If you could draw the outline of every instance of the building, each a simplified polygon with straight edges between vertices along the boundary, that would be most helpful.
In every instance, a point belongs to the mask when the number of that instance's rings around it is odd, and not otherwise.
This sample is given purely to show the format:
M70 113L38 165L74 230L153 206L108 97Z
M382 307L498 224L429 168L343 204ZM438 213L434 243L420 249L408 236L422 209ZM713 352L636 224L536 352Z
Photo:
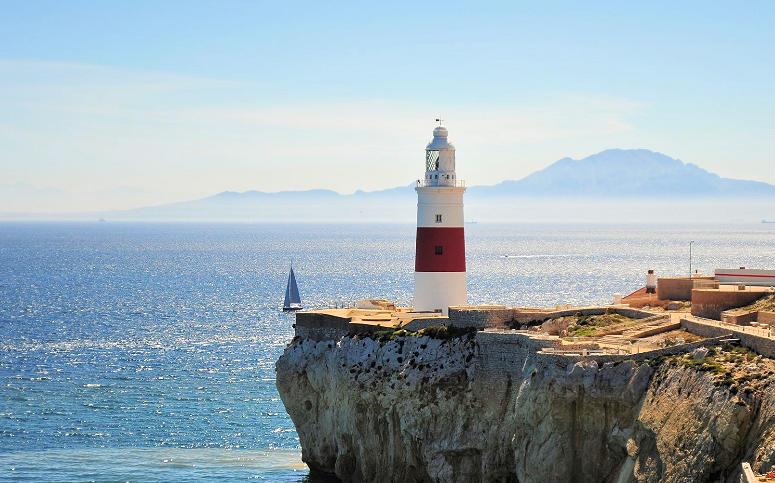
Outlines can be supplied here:
M425 177L417 182L416 190L418 195L415 273L414 310L418 312L440 312L447 314L450 306L467 304L463 203L464 183L455 176L455 147L448 142L448 130L440 125L434 129L432 141L426 146Z

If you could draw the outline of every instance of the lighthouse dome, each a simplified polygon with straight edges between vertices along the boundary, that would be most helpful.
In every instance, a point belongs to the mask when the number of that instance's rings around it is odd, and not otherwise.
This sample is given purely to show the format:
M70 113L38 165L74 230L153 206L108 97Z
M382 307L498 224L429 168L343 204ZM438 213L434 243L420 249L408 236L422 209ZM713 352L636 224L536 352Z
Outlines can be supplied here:
M427 145L426 150L455 150L454 146L448 142L448 129L442 126L437 126L433 131L433 140Z

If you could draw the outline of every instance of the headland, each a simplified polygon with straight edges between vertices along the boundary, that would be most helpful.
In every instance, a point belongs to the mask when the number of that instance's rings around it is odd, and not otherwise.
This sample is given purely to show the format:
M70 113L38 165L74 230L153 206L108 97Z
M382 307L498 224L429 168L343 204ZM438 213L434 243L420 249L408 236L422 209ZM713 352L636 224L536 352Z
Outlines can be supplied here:
M388 300L360 300L353 307L297 312L294 338L276 363L278 391L299 435L303 459L312 470L348 481L500 481L533 482L588 481L593 482L736 481L753 471L768 472L775 466L775 344L770 325L775 319L775 270L717 269L713 276L703 277L689 270L689 277L658 279L653 269L647 271L645 287L624 297L617 293L609 306L535 308L500 305L467 305L463 196L466 186L456 175L455 147L448 141L448 130L439 124L426 148L424 179L417 180L417 227L415 261L414 307L397 307Z
M731 481L743 476L743 463L750 462L757 473L775 469L775 344L768 324L775 297L769 287L728 286L708 278L659 280L657 294L645 294L642 288L616 304L585 307L528 308L499 305L449 307L448 315L416 312L379 300L360 301L350 308L323 309L296 313L295 337L277 363L277 384L281 397L296 426L306 463L314 470L348 481ZM711 306L718 311L715 319L692 314L709 312ZM658 298L667 294L678 296L674 299Z

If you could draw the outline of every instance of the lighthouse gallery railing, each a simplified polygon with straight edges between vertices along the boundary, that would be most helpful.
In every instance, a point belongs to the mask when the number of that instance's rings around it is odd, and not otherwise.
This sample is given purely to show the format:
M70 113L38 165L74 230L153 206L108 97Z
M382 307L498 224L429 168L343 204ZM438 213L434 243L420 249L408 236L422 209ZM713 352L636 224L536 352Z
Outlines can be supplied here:
M426 179L418 179L416 183L416 187L465 187L465 181L457 179L458 180L434 179L430 180Z

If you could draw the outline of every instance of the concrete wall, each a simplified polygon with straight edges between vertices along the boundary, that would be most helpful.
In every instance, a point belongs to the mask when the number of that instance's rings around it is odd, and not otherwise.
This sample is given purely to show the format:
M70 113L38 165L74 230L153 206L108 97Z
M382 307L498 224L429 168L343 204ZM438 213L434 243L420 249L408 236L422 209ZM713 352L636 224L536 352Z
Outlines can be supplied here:
M758 292L746 290L724 291L708 289L692 289L692 304L691 313L695 316L719 320L721 319L721 312L730 309L745 306L768 294L764 292Z
M657 284L657 298L664 300L691 301L694 280L713 280L713 277L698 277L690 278L686 277L664 278L659 278Z

